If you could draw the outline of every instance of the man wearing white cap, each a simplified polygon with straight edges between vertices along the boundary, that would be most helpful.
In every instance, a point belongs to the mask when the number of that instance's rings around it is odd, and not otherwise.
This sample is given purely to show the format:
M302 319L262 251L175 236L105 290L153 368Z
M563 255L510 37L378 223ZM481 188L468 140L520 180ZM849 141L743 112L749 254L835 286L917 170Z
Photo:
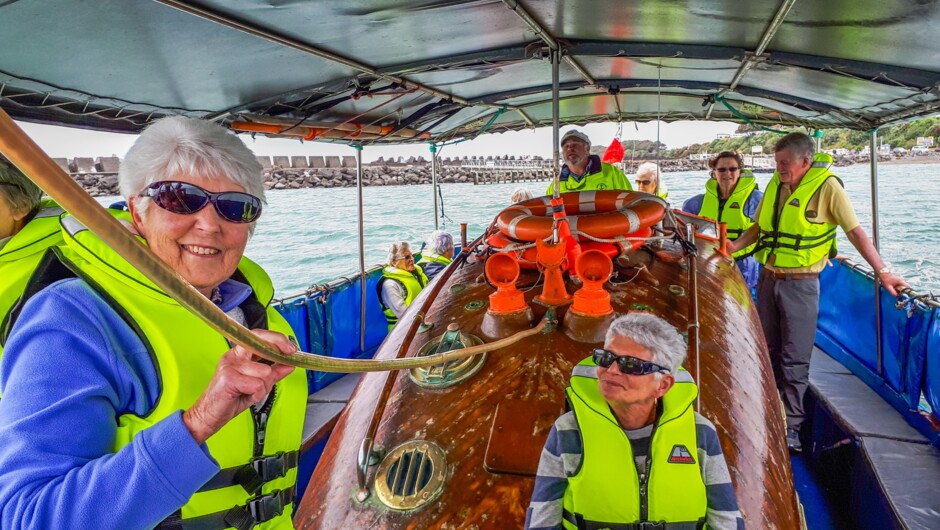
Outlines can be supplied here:
M599 156L590 154L590 140L587 135L576 129L571 129L562 136L560 145L565 163L559 177L560 193L599 190L632 190L630 183L621 170L611 164L603 163ZM554 191L554 181L548 187L545 195L552 195Z

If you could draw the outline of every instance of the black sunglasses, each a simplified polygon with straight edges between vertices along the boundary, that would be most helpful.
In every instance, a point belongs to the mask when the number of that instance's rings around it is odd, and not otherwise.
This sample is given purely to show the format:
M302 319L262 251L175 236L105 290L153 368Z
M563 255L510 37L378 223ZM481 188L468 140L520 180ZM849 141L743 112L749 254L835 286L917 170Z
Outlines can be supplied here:
M141 196L150 198L160 207L173 213L186 215L195 213L203 209L207 204L212 203L218 213L223 219L235 223L249 223L255 221L261 214L262 204L260 199L252 195L241 192L227 192L213 193L192 184L178 181L158 181L150 185Z
M656 373L669 373L669 369L654 363L631 356L623 356L617 355L603 348L594 348L592 354L594 363L604 368L609 368L616 360L620 372L629 375L646 375Z
M723 167L721 168L715 168L715 171L719 173L731 172L735 172L739 170L741 168L735 167Z

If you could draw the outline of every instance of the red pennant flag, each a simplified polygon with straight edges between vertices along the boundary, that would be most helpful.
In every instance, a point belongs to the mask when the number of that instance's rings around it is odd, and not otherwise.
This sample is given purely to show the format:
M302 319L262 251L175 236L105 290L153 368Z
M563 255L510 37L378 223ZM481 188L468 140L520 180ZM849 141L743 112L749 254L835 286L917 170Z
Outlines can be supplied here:
M618 138L614 138L602 157L602 162L610 164L619 163L623 160L625 153L622 144Z

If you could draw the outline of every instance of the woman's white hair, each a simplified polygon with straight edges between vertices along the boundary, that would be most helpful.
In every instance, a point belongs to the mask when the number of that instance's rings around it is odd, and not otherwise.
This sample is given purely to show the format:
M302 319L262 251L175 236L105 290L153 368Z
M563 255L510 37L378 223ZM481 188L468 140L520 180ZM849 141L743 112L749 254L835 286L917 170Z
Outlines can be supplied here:
M437 254L443 254L454 248L453 236L448 232L439 230L435 230L430 235L426 243L426 247L431 251Z
M148 126L131 147L121 164L118 177L121 195L128 200L141 193L153 182L195 176L212 180L227 180L236 184L265 203L265 192L261 165L248 147L230 131L212 122L178 116L160 119ZM141 211L145 211L149 200L141 203Z
M391 245L388 252L388 258L387 265L394 266L399 261L404 258L404 254L411 254L410 245L407 241L399 241L401 242L396 242Z
M659 179L659 169L656 163L649 162L645 162L639 166L636 173L636 177L638 178L643 175L649 175L658 185Z
M688 345L682 335L671 325L664 320L650 313L642 312L631 312L614 320L610 325L605 336L605 345L610 344L617 337L628 338L652 352L652 362L669 369L671 374L675 374L685 359Z
M519 187L514 190L511 195L511 202L514 204L534 198L532 192L528 189L523 187Z
M11 185L0 185L0 195L5 199L14 214L31 214L39 208L41 198L43 193L41 189L5 158L0 154L0 183L6 183Z

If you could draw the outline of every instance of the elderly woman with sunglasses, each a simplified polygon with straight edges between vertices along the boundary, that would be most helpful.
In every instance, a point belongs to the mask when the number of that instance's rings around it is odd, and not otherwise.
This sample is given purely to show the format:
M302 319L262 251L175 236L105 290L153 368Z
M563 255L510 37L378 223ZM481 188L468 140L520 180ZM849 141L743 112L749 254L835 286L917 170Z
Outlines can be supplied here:
M2 528L247 528L258 522L261 528L290 528L297 460L306 401L305 374L288 366L260 362L249 350L235 346L176 303L72 217L62 218L63 243L34 277L32 288L41 289L28 300L12 329L0 370L0 519ZM202 121L175 117L157 121L141 134L122 164L118 180L130 211L117 216L164 262L232 318L248 326L285 353L296 352L287 323L271 308L272 284L262 269L241 256L261 210L264 192L260 165L241 141L220 126Z
M729 240L735 240L756 222L756 212L763 196L752 173L743 167L743 160L739 153L724 150L708 162L711 177L706 183L706 192L688 199L682 206L683 211L711 219L726 223ZM753 256L757 245L752 245L733 254L739 269L752 292L756 287L761 267Z
M0 284L0 355L2 353L6 335L5 326L8 316L21 296L28 281L38 265L46 249L62 242L58 218L63 211L51 200L42 198L42 191L23 174L0 155L0 276L3 280Z
M649 162L645 162L638 167L635 179L637 186L636 190L655 195L664 200L668 199L668 189L665 184L661 179L659 166L655 163Z
M692 408L698 390L688 373L680 368L687 346L676 328L650 313L633 313L617 318L607 330L604 348L594 349L592 355L574 367L567 393L570 409L557 420L549 434L540 459L532 499L525 518L527 530L602 528L665 522L665 528L696 529L704 522L711 530L744 528L717 434L713 425Z
M405 311L429 282L429 278L421 267L416 266L414 255L407 241L401 241L392 244L389 249L387 265L383 268L382 275L377 285L377 290L380 302L388 324L387 331L391 331Z

